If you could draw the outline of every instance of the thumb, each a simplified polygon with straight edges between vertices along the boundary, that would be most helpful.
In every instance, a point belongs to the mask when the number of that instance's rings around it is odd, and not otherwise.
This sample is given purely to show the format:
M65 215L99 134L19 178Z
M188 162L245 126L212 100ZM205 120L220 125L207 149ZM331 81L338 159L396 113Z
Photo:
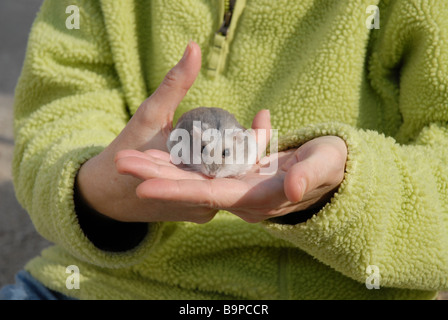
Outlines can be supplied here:
M142 103L130 120L128 124L121 134L120 143L131 149L153 148L162 150L166 149L165 145L167 137L171 128L175 110L193 84L200 71L201 65L201 51L199 45L192 41L190 41L187 46L181 60L168 72L160 85L154 93Z
M317 180L318 176L314 174L314 168L313 164L309 161L305 160L305 161L298 162L291 166L287 172L285 177L284 184L284 188L285 194L289 201L294 203L298 202L302 200L306 192L313 189L315 185L319 183Z
M182 59L168 72L160 85L152 95L144 101L137 111L140 124L152 129L158 129L171 124L175 110L193 84L200 71L201 65L201 51L199 45L190 40L185 50Z
M153 108L160 112L174 112L194 82L201 68L201 51L199 45L191 40L186 48L182 58L166 75L161 84L150 98L148 99Z

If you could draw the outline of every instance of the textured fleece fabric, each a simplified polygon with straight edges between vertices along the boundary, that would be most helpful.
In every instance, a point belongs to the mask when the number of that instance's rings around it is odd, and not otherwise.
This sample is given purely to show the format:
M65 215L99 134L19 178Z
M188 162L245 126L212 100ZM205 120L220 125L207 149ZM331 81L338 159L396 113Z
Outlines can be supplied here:
M19 201L28 211L37 230L55 244L27 264L26 270L50 288L78 298L91 299L429 299L448 286L448 7L447 1L411 0L382 1L374 0L238 0L227 38L215 34L221 24L225 1L163 0L140 1L94 0L76 1L46 0L32 28L23 71L16 90L14 182ZM169 69L178 62L190 38L199 44L203 54L202 70L193 86L177 110L176 119L184 112L198 106L214 106L230 110L247 128L258 110L266 108L271 111L273 128L279 129L280 150L297 147L309 140L322 135L336 135L344 139L349 149L344 180L332 200L306 222L291 225L269 221L251 225L227 212L221 212L209 223L150 223L146 237L134 248L121 253L99 250L83 233L74 210L74 179L81 164L101 151L117 136L141 102L156 89ZM80 29L66 29L66 6L76 4L80 11ZM68 265L77 265L80 272L80 289L66 289ZM367 267L374 265L380 276L380 289L366 289ZM366 22L372 13L365 11L369 5L379 5L380 29L367 29Z

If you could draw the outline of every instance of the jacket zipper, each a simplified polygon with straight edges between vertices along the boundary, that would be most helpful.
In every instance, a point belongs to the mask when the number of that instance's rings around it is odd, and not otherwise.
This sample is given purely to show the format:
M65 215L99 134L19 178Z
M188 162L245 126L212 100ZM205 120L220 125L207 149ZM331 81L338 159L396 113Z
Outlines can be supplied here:
M232 17L236 2L236 0L225 0L225 10L223 19L223 23L218 31L218 33L224 36L227 36L228 29L229 29L232 18Z
M246 0L238 0L238 6L236 8L237 0L221 0L219 13L222 20L221 26L219 28L215 33L208 59L207 75L211 78L214 78L224 70L229 49L230 42L232 42L234 25L237 21L245 5Z

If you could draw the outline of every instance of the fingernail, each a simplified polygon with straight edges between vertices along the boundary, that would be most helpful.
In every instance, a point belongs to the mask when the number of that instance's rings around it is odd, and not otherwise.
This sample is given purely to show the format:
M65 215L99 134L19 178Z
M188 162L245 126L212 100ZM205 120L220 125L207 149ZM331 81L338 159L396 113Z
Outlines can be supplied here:
M189 54L191 50L191 47L192 41L191 39L188 43L188 44L185 50L181 60L179 61L182 61L188 58Z

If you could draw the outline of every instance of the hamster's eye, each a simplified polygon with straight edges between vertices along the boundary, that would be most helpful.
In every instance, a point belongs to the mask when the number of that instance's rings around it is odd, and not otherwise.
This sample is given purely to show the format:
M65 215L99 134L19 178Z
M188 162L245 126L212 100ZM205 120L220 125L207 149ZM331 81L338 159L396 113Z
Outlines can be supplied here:
M222 158L228 157L230 154L230 150L229 149L225 149L224 151L223 149Z

